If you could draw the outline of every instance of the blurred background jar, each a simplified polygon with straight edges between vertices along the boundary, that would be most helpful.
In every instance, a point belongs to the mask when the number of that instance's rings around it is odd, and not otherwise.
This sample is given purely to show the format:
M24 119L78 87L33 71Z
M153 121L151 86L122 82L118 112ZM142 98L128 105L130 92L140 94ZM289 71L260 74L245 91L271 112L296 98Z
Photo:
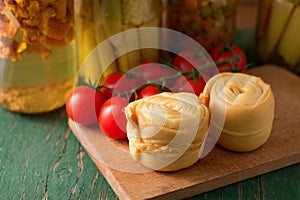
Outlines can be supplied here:
M103 41L114 35L127 30L132 30L136 28L147 27L157 27L161 26L162 12L162 4L161 0L75 0L75 15L78 51L79 57L79 63L82 64L94 48ZM100 52L98 55L98 60L91 64L104 67L101 63L107 58L105 57L113 55L117 58L104 72L103 76L116 71L125 72L147 60L151 60L156 61L158 58L158 51L155 49L139 49L119 56L120 52L125 52L132 43L126 41L134 41L136 46L142 46L144 41L148 42L147 38L151 38L152 41L159 42L158 35L142 32L137 29L134 33L134 38L123 38L123 40L116 43L109 41L109 45L106 46L105 52ZM97 72L90 71L89 74L93 74Z
M270 63L277 64L286 68L300 75L300 0L264 0L260 2L258 19L257 36L257 50L259 58L262 63Z
M26 0L20 0L16 1L0 1L0 104L4 107L12 111L23 113L41 113L51 111L65 105L66 96L73 85L75 75L77 71L77 64L75 44L74 40L75 36L74 27L74 5L73 0L66 0L50 1L36 0L32 1Z
M172 29L176 30L187 35L191 37L201 44L207 51L209 51L219 44L223 43L227 43L229 44L233 42L234 38L235 31L236 13L237 4L236 0L173 0L169 0L167 7L167 26Z

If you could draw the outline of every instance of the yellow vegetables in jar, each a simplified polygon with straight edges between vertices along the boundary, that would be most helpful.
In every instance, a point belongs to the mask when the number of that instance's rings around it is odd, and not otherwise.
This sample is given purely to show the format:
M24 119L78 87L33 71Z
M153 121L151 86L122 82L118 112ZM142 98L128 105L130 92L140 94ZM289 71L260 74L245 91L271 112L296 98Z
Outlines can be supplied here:
M262 63L269 62L277 64L283 66L296 73L300 75L300 22L300 0L265 0L261 2L259 15L257 35L257 45L258 55Z
M129 37L124 36L121 41L117 42L110 40L109 43L110 45L106 48L106 52L100 52L98 61L101 67L102 60L108 55L114 55L117 59L104 71L104 76L110 73L117 71L126 72L130 69L140 64L141 62L149 59L156 60L158 56L157 50L147 49L139 49L123 54L123 53L128 51L132 46L138 47L143 46L143 42L145 38L149 38L149 36L138 30L138 28L145 27L159 27L161 24L161 12L162 6L160 0L96 0L82 0L77 2L78 12L76 19L78 35L79 58L79 62L82 63L93 49L101 42L116 34L129 30L133 30L132 35ZM150 35L151 39L155 42L158 42L158 36L154 35Z

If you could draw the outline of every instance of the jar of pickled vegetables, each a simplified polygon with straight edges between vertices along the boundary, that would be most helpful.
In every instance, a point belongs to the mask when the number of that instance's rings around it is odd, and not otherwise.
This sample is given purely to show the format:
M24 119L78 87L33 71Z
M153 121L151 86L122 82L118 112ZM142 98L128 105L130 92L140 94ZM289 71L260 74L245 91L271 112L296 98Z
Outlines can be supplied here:
M36 0L32 1L28 0L5 1L1 0L0 3L0 105L12 111L29 114L47 112L64 106L67 94L73 86L75 75L77 71L77 63L75 43L74 20L74 5L73 0L64 0L50 1Z
M259 9L257 33L257 50L259 58L262 63L270 63L277 64L286 68L300 75L300 0L262 0Z
M197 41L208 51L209 51L217 45L221 43L232 43L234 38L235 28L236 10L237 4L236 0L170 0L168 3L167 26L172 29L176 30L185 34L191 37Z
M82 64L86 58L98 44L112 36L121 32L134 29L134 40L136 46L142 46L142 43L151 37L152 41L158 42L158 36L152 33L146 34L138 30L138 28L147 27L157 27L161 26L162 10L162 4L161 0L77 0L75 6L76 15L75 16L79 59L79 63ZM155 49L138 49L122 55L119 53L128 50L128 45L132 45L131 41L133 38L128 38L124 37L122 41L115 43L112 40L106 47L105 54L99 53L98 58L98 66L102 66L101 63L107 55L115 55L116 59L111 65L107 67L103 75L111 73L115 71L127 72L130 69L140 64L146 60L158 60L158 51ZM95 72L89 72L92 74Z

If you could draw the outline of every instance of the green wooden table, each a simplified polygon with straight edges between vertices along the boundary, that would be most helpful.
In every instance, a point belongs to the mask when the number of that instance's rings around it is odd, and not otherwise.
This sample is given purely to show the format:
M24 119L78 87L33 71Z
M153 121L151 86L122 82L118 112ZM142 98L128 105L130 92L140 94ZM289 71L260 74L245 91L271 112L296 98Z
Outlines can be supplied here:
M64 108L58 110L50 113L38 115L23 115L10 112L0 107L0 199L9 200L22 199L60 199L117 199L116 195L73 134L70 130L67 124L67 117ZM199 195L190 199L289 199L300 199L300 163L270 173L259 176Z

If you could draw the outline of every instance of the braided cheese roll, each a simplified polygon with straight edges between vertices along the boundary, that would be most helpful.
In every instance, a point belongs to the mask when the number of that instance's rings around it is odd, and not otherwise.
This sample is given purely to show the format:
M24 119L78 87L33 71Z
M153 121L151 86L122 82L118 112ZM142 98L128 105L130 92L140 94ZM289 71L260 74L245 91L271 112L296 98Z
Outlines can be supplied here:
M125 111L127 119L127 134L129 141L129 148L132 156L135 160L139 161L145 166L151 169L161 171L173 171L185 168L190 166L197 162L201 155L204 146L204 142L208 131L209 113L208 108L202 104L200 100L195 94L189 93L173 93L166 92L148 97L132 102L126 107Z
M242 152L255 150L266 142L270 135L274 116L274 97L270 85L264 82L261 78L246 74L225 72L227 73L221 73L215 76L208 81L204 90L200 97L202 102L209 107L210 112L219 112L219 110L225 109L225 121L222 129L222 125L215 121L211 123L219 128L222 132L218 142L218 144L229 150Z

